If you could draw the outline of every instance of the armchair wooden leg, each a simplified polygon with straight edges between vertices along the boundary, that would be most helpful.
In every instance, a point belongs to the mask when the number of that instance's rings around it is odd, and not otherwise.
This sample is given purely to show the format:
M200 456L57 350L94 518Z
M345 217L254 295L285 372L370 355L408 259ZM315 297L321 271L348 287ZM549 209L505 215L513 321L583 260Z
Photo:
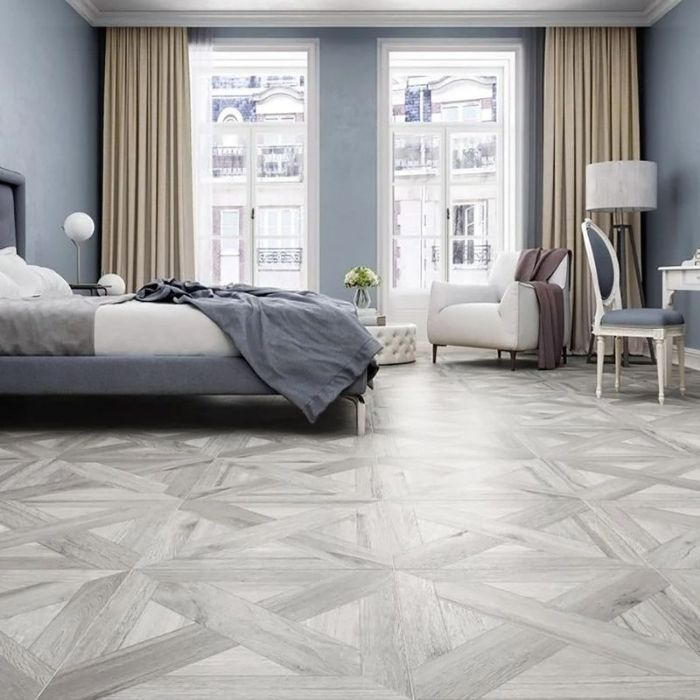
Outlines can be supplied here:
M502 350L498 349L497 352L498 360L501 360L502 358Z
M614 338L615 360L615 391L619 393L620 387L623 344L623 338L618 336Z
M659 404L663 405L665 398L664 390L665 380L664 369L665 365L666 343L664 339L655 339L654 344L655 344L657 359L657 370L659 390L658 397Z
M676 340L678 355L679 367L680 389L681 395L685 395L686 391L685 374L685 345L683 336L677 336Z
M601 399L602 393L602 388L603 374L605 355L605 340L603 336L597 336L597 376L596 397Z
M515 371L516 367L516 358L517 352L515 351L510 351L510 367L511 371Z
M435 364L437 359L438 345L433 344L432 347L432 363Z

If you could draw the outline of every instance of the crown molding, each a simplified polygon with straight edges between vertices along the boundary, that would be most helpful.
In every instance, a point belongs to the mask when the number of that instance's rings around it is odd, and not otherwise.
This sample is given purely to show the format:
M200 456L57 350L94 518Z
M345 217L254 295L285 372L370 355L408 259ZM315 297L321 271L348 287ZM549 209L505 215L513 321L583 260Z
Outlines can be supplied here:
M101 13L93 3L92 0L66 0L67 3L80 15L89 23L94 26L100 26L100 17Z
M652 1L646 13L646 26L651 26L661 19L681 2L681 0L652 0Z
M138 26L245 27L271 28L280 27L526 27L561 26L651 26L682 0L652 0L647 10L635 12L554 11L546 12L521 11L503 12L438 12L432 11L402 12L312 11L268 12L250 12L234 11L222 12L188 11L183 12L149 11L112 12L99 10L91 0L65 0L93 26Z

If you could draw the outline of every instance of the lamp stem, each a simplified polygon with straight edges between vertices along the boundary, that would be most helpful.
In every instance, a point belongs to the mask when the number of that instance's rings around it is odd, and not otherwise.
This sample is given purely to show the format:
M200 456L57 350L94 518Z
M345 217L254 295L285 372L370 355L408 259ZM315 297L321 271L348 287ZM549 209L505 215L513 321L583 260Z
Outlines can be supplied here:
M76 248L77 254L77 261L76 280L76 284L80 285L80 246L78 242L77 241L73 241Z

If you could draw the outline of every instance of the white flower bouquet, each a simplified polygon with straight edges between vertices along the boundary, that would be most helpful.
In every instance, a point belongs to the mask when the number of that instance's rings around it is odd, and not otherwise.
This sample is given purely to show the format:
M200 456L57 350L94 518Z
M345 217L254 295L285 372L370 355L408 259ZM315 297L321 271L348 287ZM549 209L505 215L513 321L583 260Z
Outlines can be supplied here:
M371 268L364 266L358 266L349 270L346 274L344 280L345 287L352 288L365 288L376 287L381 284L381 279Z

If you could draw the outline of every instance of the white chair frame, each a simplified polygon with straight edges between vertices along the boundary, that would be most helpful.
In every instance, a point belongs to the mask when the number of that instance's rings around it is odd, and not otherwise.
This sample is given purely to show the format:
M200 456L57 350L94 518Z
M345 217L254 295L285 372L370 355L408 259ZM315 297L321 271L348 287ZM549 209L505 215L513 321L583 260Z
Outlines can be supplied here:
M592 331L596 339L597 367L597 378L596 395L599 399L602 395L602 388L605 352L605 337L612 337L614 341L615 371L615 390L620 391L623 338L638 337L652 339L656 350L656 357L658 381L658 402L663 405L665 398L664 383L664 370L666 362L667 339L674 339L677 349L679 362L680 394L685 395L685 325L677 325L652 327L601 325L601 320L607 311L622 309L622 299L620 287L620 270L616 253L606 234L589 219L585 219L581 227L596 299L596 308ZM601 291L595 258L587 232L591 231L600 238L610 256L613 268L613 282L611 291L608 297L604 298ZM672 353L672 347L669 342L668 349Z

